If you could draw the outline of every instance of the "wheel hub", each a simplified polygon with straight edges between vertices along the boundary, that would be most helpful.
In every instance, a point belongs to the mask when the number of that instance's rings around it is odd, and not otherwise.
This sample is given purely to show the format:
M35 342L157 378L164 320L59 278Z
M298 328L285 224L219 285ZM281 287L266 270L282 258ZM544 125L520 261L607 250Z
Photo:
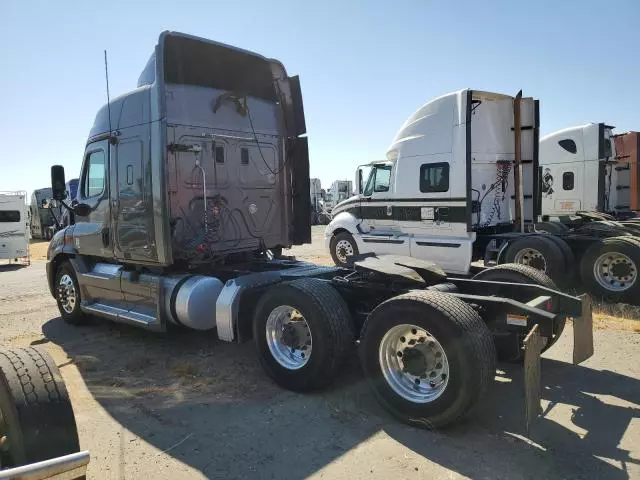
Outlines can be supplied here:
M619 262L618 262L613 265L612 265L611 269L614 276L619 278L623 278L627 276L631 273L631 267L627 263Z
M302 341L303 337L306 340L308 329L305 321L294 321L293 322L285 323L282 328L282 343L287 346L293 348L301 348L304 342Z
M517 263L530 266L538 270L546 271L546 261L543 254L539 250L531 248L526 248L517 252L514 258L514 262Z
M59 281L57 290L58 292L58 296L61 306L66 313L72 313L75 307L76 301L77 300L75 286L72 278L67 274L61 276Z
M434 351L423 343L413 348L406 348L403 352L401 360L403 367L403 371L411 375L419 377L425 376L425 374L433 369L436 363L436 356Z
M634 262L626 255L619 252L609 252L598 257L594 263L593 270L594 278L601 286L610 291L625 291L637 282L638 271Z
M290 306L282 305L273 309L267 318L266 327L266 341L273 358L282 366L290 370L297 370L307 364L311 356L312 348L312 335L308 324L301 312Z
M347 257L353 255L354 253L353 247L349 241L345 240L340 240L336 246L336 255L341 262L346 262Z
M380 343L379 352L379 360L382 372L389 386L398 394L407 400L417 403L428 403L439 397L448 385L449 365L444 349L437 339L424 329L420 327L405 324L396 326L389 330Z

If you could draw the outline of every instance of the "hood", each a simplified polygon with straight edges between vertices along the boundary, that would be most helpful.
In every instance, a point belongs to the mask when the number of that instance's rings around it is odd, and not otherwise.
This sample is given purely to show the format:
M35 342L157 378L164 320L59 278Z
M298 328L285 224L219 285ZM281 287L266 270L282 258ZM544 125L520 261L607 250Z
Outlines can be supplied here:
M360 195L355 195L338 203L332 210L332 216L333 216L357 205L360 200Z

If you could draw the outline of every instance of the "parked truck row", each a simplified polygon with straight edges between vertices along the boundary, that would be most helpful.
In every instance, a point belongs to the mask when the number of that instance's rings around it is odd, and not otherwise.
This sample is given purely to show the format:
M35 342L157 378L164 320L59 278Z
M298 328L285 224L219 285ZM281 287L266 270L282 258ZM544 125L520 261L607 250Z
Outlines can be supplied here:
M356 175L357 195L333 208L333 219L325 231L325 242L336 265L347 266L351 255L366 253L406 255L435 262L452 274L470 274L475 261L491 265L514 262L545 271L559 286L567 287L579 281L597 296L634 302L640 292L640 222L634 218L637 199L637 147L638 135L633 133L615 137L607 124L591 124L559 131L539 139L539 102L529 98L518 99L520 124L512 122L498 132L493 115L507 117L513 106L511 97L465 90L440 97L426 104L413 114L401 128L387 152L386 160L359 167ZM474 105L464 135L454 131L461 121L460 103L465 94ZM616 144L620 145L626 155L616 155Z
M540 413L538 357L558 339L568 318L574 319L574 364L593 355L590 298L563 294L546 274L524 265L504 264L469 275L467 264L483 231L485 243L517 234L515 227L534 220L535 202L529 197L536 188L537 100L469 89L441 97L425 106L404 125L385 162L373 165L367 186L359 185L360 198L344 207L333 222L351 214L358 244L398 245L396 255L345 255L345 265L328 268L281 256L282 248L310 242L311 205L307 138L300 83L279 61L220 43L175 32L163 32L135 88L99 109L85 147L77 195L71 203L64 201L64 168L52 166L52 197L72 212L72 224L55 233L47 253L47 282L64 321L80 325L90 314L160 332L173 325L209 332L225 342L253 340L264 371L281 386L298 392L321 388L333 382L350 350L358 350L366 379L377 397L392 414L412 425L429 428L448 425L465 416L491 386L497 358L525 361L528 422ZM425 225L433 235L417 241L414 233L392 234L389 218L399 227ZM436 249L431 261L415 259L398 246L411 237L407 245ZM399 204L386 200L391 192L399 193Z

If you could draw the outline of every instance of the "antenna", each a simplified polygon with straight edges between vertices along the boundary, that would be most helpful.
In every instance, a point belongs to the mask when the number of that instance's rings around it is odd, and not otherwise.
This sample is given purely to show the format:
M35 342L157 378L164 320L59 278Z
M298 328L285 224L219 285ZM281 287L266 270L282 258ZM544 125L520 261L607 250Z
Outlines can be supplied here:
M111 136L112 130L111 120L110 103L109 84L108 73L108 69L107 52L105 48L104 53L105 75L106 81L107 105L108 112L109 130L109 136Z

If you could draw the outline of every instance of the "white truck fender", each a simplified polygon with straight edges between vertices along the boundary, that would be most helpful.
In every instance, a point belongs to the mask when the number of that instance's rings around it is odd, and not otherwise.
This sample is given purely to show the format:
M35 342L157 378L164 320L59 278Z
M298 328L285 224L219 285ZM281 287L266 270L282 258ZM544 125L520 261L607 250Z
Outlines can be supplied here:
M357 218L352 214L348 212L341 212L335 216L327 226L324 235L324 242L326 250L330 248L330 241L336 231L341 230L345 230L352 234L359 248L361 247L362 243L358 226L362 220Z

